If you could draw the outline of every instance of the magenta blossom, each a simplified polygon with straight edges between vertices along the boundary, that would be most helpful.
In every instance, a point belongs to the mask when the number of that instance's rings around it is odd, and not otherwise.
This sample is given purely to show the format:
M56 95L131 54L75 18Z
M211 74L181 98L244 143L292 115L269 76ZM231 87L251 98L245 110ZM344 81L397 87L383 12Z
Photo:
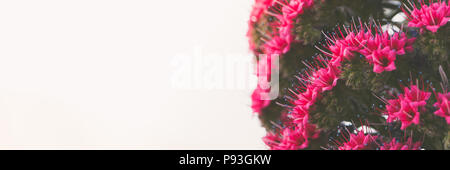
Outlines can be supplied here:
M335 67L330 65L326 68L322 68L316 71L313 76L312 85L321 89L321 91L327 91L331 90L334 86L336 86L338 79L339 81L340 70Z
M401 98L397 99L394 99L388 100L388 104L386 106L386 112L385 110L384 114L388 115L387 122L390 123L397 119L396 113L400 111L401 107Z
M420 112L419 114L420 109L425 112L425 106L427 101L430 97L432 93L420 90L418 85L412 85L409 87L404 87L404 93L399 95L398 98L389 100L387 101L386 110L383 114L388 115L387 121L388 123L392 122L399 119L402 123L402 130L408 127L411 123L419 124Z
M284 17L291 20L295 18L299 15L303 13L304 4L305 3L300 0L291 0L290 2L282 7L282 10Z
M445 118L448 124L450 124L450 92L448 93L443 94L438 92L437 101L433 106L439 109L433 113L438 116L443 117Z
M267 54L284 54L288 51L290 47L290 43L289 40L286 39L279 36L273 36L271 40L267 41L264 46L264 52Z
M413 50L413 46L412 46L415 40L415 38L407 38L406 34L397 32L392 35L393 36L389 35L388 31L384 31L383 33L377 34L373 36L368 36L365 38L358 41L359 42L363 42L360 44L365 45L358 51L362 54L367 58L369 62L373 62L373 60L372 56L373 52L380 49L384 49L385 47L389 47L390 50L395 52L395 55L404 55L406 51L407 52L412 52Z
M394 62L396 59L396 52L388 47L385 47L381 49L381 47L376 50L373 51L371 55L365 57L370 61L368 62L372 62L374 65L373 71L376 73L380 73L384 71L391 71L396 69L395 63Z
M304 124L307 123L309 117L309 113L307 109L307 108L300 106L296 106L292 109L291 114L292 118L294 123L300 124Z
M299 128L284 128L282 132L282 139L276 149L279 150L297 150L306 148L308 145L308 140L306 136L305 137L303 131Z
M386 30L381 36L380 34L380 40L383 46L388 46L391 48L389 49L395 50L396 54L399 55L404 55L405 53L405 51L411 52L413 49L412 45L415 40L415 38L409 38L409 40L406 36L406 34L399 33L397 32L390 36Z
M345 41L349 46L351 49L351 51L356 51L364 48L364 46L367 42L369 39L373 37L371 33L363 30L361 30L356 33L352 32L351 32L345 37Z
M292 41L292 36L293 38L292 32L293 26L294 28L294 23L290 20L282 20L284 21L280 21L280 25L278 25L278 31L280 38L285 39L288 43L289 45Z
M371 37L366 40L365 47L360 50L359 52L364 55L369 62L372 62L372 56L371 56L373 52L374 51L380 48L383 48L383 44L381 42L381 36L376 35L376 36Z
M354 134L350 134L350 140L342 144L342 146L339 146L338 149L341 150L364 150L371 149L374 147L375 141L376 140L378 136L373 136L369 134L367 135L365 135L363 131L358 131L360 132L356 135Z
M408 138L408 140L404 143L399 142L394 138L393 137L392 141L384 143L382 145L380 148L380 150L419 150L422 144L421 142L417 142L413 143L412 140L412 138Z
M343 59L349 60L354 56L353 49L355 49L351 46L349 46L347 42L343 40L336 40L335 44L329 46L329 49L332 53L332 64L338 66L340 66L340 63L345 60Z
M252 100L252 104L251 109L252 107L253 112L260 114L262 109L266 107L270 104L270 100L263 100L267 98L268 98L268 90L264 90L258 87L253 91L253 92L251 96Z
M424 29L426 29L434 33L437 32L438 29L443 26L449 21L450 17L450 9L449 5L444 2L446 1L439 1L441 2L436 2L429 5L423 4L423 2L421 2L421 8L419 9L414 6L414 9L409 13L405 11L404 12L407 16L409 21L408 26L411 27L415 27L420 28L420 29L422 33Z
M308 108L313 105L318 97L320 92L319 88L314 87L310 86L309 85L305 92L298 94L297 98L298 98L294 103L295 105L302 106L306 108Z
M426 101L430 98L431 94L431 92L429 92L423 91L419 89L418 85L412 85L410 88L406 87L404 87L404 94L405 98L409 100L412 104L415 104L419 106L424 106L426 105Z
M419 107L417 103L411 102L407 100L402 100L401 102L401 106L400 111L395 114L395 116L399 118L399 119L402 123L401 130L404 130L409 126L414 123L414 124L418 125L420 120L420 116Z

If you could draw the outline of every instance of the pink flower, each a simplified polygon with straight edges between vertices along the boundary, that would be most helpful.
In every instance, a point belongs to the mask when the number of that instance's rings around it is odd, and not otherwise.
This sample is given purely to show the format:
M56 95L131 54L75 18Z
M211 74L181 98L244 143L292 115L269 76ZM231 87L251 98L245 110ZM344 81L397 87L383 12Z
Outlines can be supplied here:
M284 39L290 44L291 41L292 43L292 30L294 26L293 22L290 20L282 20L284 21L280 21L280 25L278 27L278 31L280 38Z
M413 123L417 125L419 124L420 118L420 114L418 110L419 105L418 107L417 103L410 102L407 100L402 100L401 102L401 106L400 111L395 114L395 116L399 118L399 119L402 123L401 130L403 130L405 129Z
M283 127L279 133L269 132L263 139L266 145L270 147L270 149L275 150L296 150L303 149L308 147L309 139L315 139L319 137L320 132L315 125L307 123L302 123L295 125L288 122L286 126Z
M303 131L299 128L284 128L282 132L282 139L276 149L279 150L297 150L306 148L308 145L308 141L307 137L304 136Z
M309 117L309 113L307 109L308 108L303 107L300 105L301 106L296 106L292 109L291 114L292 118L294 123L298 124L302 124L307 123Z
M350 32L345 38L345 42L350 46L352 52L353 51L357 51L364 48L364 46L371 37L372 39L372 34L363 30L359 30L356 34L354 32Z
M437 101L433 106L437 108L439 109L433 113L438 116L443 117L445 118L448 124L450 124L450 92L445 94L439 93L438 94Z
M430 98L432 92L427 92L419 89L419 85L412 85L412 83L410 87L404 87L404 94L400 94L397 99L392 99L387 101L386 110L383 114L388 115L387 123L389 123L393 121L399 119L402 123L402 130L409 126L409 125L413 123L415 124L419 124L419 120L420 116L419 109L425 110L426 101Z
M285 45L286 43L287 45L282 51L281 49L282 54L286 53L288 51L293 40L293 35L292 30L294 26L292 20L288 20L284 19L286 20L281 20L279 21L278 30L278 34L280 39L285 41ZM281 53L276 53L279 54Z
M415 27L420 28L421 32L426 28L428 30L434 33L442 26L446 24L450 18L450 9L449 5L444 2L446 1L441 1L443 2L436 2L429 5L429 6L422 3L421 1L421 9L416 9L415 5L413 10L410 14L405 11L404 12L407 16L409 21L408 26L411 27Z
M318 97L319 97L319 93L322 92L317 88L312 86L308 86L308 87L305 92L301 93L297 96L298 99L293 103L298 106L302 106L309 109L309 107L313 105Z
M374 147L375 141L376 140L378 136L373 136L369 134L367 135L365 135L363 131L358 131L360 132L356 135L354 134L350 134L350 140L344 143L343 144L343 145L338 147L339 150L364 150L371 149Z
M391 142L386 142L381 145L384 145L380 147L380 150L419 150L422 144L421 142L412 143L412 138L409 138L407 142L404 143L398 142L394 137Z
M299 15L303 13L304 2L303 2L300 0L291 0L290 2L282 7L283 16L286 18L291 20L295 18Z
M372 56L371 56L373 52L374 51L380 48L383 48L383 45L381 41L381 37L378 35L376 35L371 37L366 40L365 47L360 49L359 52L364 55L369 62L372 62Z
M261 110L266 107L270 104L270 100L263 100L268 98L268 90L264 90L258 87L253 91L253 92L251 96L252 100L252 104L251 109L252 107L253 112L260 114L261 114Z
M360 49L359 52L367 57L368 56L368 60L370 61L372 60L371 56L372 52L380 48L385 49L383 48L388 47L395 52L396 55L404 55L405 51L410 52L414 51L412 46L415 40L415 38L407 38L406 34L397 32L392 35L393 36L389 35L388 31L384 31L383 33L372 36L371 34L367 33L365 34L370 34L363 37L365 38L360 38L359 42L363 42L361 44L366 46L361 47L360 45Z
M288 51L290 47L290 43L288 39L282 38L279 36L273 36L272 39L265 43L264 48L264 52L267 54L284 54Z
M431 94L431 92L429 92L423 91L418 88L418 85L412 85L410 88L406 87L404 87L404 94L405 98L409 100L412 104L415 104L419 106L424 106L426 105L426 101L430 98Z
M391 71L396 69L395 63L394 62L396 59L396 55L395 51L390 49L389 47L384 47L382 50L381 47L376 50L373 51L371 55L365 57L370 61L368 62L372 62L374 65L373 71L376 73L380 73L384 71Z
M397 119L396 113L400 111L401 107L401 99L390 99L392 100L388 100L388 104L386 106L386 112L384 114L388 115L387 122L390 123Z
M342 37L342 38L335 39L337 38L330 39L332 38L327 37L329 41L326 46L326 48L330 50L332 54L326 54L331 57L332 57L330 64L336 66L340 66L341 63L346 60L350 60L354 57L354 52L360 52L365 46L365 45L372 35L371 36L370 32L365 32L364 30L356 31L351 31L345 28L344 28L347 33L348 31L348 35L346 36L342 33L340 28L338 33L340 33Z
M381 36L381 42L385 47L389 45L390 49L395 50L397 55L404 55L405 53L405 51L411 52L413 49L412 45L415 40L415 38L410 38L409 40L406 36L406 34L402 34L397 32L390 36L386 30Z
M354 56L353 49L355 48L353 48L347 44L347 42L343 40L336 40L334 45L330 45L329 48L329 49L332 53L332 61L333 65L335 65L339 66L340 64L340 62L344 61L344 59L348 60L350 59Z
M331 90L334 86L336 86L338 79L339 81L339 77L340 71L335 67L330 65L326 68L322 68L316 71L313 75L312 85L321 89L321 91L327 91Z

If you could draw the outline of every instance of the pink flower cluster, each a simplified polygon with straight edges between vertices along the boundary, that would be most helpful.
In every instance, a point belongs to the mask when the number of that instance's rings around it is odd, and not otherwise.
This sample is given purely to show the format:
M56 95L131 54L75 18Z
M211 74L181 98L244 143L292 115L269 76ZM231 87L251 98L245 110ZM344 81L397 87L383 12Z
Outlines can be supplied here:
M438 93L437 96L437 101L433 106L437 108L438 110L433 113L438 116L443 117L445 118L448 124L450 124L450 92L448 93Z
M381 142L387 139L382 136L375 135L369 134L365 134L363 130L361 130L355 134L350 134L349 138L344 137L345 142L341 143L337 141L335 141L338 146L337 147L338 150L420 150L422 146L422 142L413 142L412 137L409 137L405 142L401 142L395 138L392 138L392 140L387 140L387 142Z
M283 150L298 149L303 149L307 147L309 139L313 139L317 138L320 132L314 124L309 123L309 111L310 109L318 99L321 92L331 90L335 86L336 86L340 71L337 67L327 65L328 60L323 60L315 66L315 69L303 76L304 80L310 83L301 88L295 90L291 90L292 99L295 99L290 101L293 106L289 113L282 115L286 117L283 122L284 125L288 125L288 132L295 131L295 133L287 133L283 132L280 136L281 141L285 140L292 141L303 141L301 145L296 146L298 147L290 147L282 142L275 147L270 148L273 149L279 149ZM325 65L322 69L319 65ZM293 134L304 134L301 136ZM293 125L296 128L291 129ZM285 127L282 131L286 130Z
M265 11L267 14L272 16L277 19L273 24L274 33L270 34L271 39L267 40L263 46L263 50L265 54L284 54L289 51L291 44L293 40L292 30L294 26L295 19L305 11L303 10L312 6L314 2L313 0L273 0L269 9Z
M416 38L407 38L405 33L397 32L392 35L389 35L388 31L383 31L376 29L377 34L372 34L372 30L371 26L366 29L361 29L354 31L344 28L344 29L348 36L344 36L342 32L339 30L343 38L339 39L333 38L335 39L328 38L328 43L326 47L332 53L324 53L332 58L331 63L336 66L340 66L343 60L350 60L355 54L357 52L365 56L369 63L374 65L373 70L376 73L380 73L384 71L391 71L396 69L395 62L397 55L404 55L406 51L410 53L413 49L412 45Z
M256 46L253 41L251 37L251 34L254 28L254 24L259 20L264 12L271 6L273 2L272 1L274 0L255 0L255 2L252 8L252 9L248 23L249 28L247 34L248 39L249 37L249 42L250 50L254 51L256 48Z
M381 145L380 150L418 150L421 148L422 144L421 142L417 142L413 143L412 140L412 138L408 138L408 139L406 142L402 143L403 142L398 142L394 137L390 142L386 142Z
M270 39L265 39L265 43L262 47L262 51L270 58L266 60L261 60L257 63L259 68L261 63L268 63L267 60L271 61L270 57L274 55L286 54L289 50L293 39L292 30L294 26L294 21L298 15L301 15L304 11L304 9L311 7L315 1L311 0L256 0L252 11L249 23L249 28L248 37L253 29L253 24L259 20L263 14L269 14L277 19L272 24L274 32L266 35ZM257 87L252 94L252 108L253 112L260 114L262 109L266 107L270 104L270 100L264 100L264 95L268 93L269 89L260 88L261 84L259 82ZM271 74L271 68L269 64L268 71L263 74L257 73L259 78L260 76L269 78ZM250 46L251 50L255 50L255 46L250 37Z
M426 29L434 33L441 27L445 25L450 19L450 0L446 5L445 1L438 0L440 1L433 3L428 5L424 4L424 1L420 1L420 9L417 8L415 4L410 3L413 9L412 11L407 7L408 12L403 9L404 13L406 14L409 21L408 26L411 27L415 27L420 28L421 33L425 29Z
M323 92L332 90L336 86L340 76L342 63L349 60L353 59L356 53L362 54L368 63L373 64L373 73L396 70L395 61L398 56L412 51L415 38L408 38L405 33L397 32L393 34L381 30L381 26L369 24L362 24L358 28L354 23L350 28L343 27L344 33L339 27L339 31L332 35L325 35L327 39L325 50L318 49L329 58L325 58L319 55L313 64L307 65L308 71L301 75L297 76L299 82L296 87L289 89L290 93L287 97L289 104L285 106L289 108L289 112L282 113L281 123L277 125L278 129L269 133L262 139L271 149L290 150L305 149L311 139L317 138L320 132L316 125L309 123L310 111ZM312 5L312 1L297 0L285 1L272 1L270 8L278 10L280 14L269 10L264 11L277 19L275 26L275 32L270 40L266 40L263 50L266 54L284 54L289 50L292 39L291 30L296 16L303 13L303 9ZM398 96L398 98L387 101L386 111L383 113L389 116L387 122L402 121L402 131L412 124L419 124L420 118L420 112L424 111L427 101L432 93L419 89L419 85L412 85L404 88L404 93ZM349 140L341 145L338 149L368 149L369 145L375 144L378 136L366 135L360 131L357 135L352 134ZM449 123L449 94L439 96L439 100L433 105L438 109L434 114L445 117ZM382 149L417 149L419 144L410 142L400 143L394 140L383 144ZM258 113L261 109L269 104L256 100L261 95L255 94L261 90L256 89L252 97L254 101L252 107Z
M362 130L357 133L359 134L350 134L350 139L346 142L342 144L342 145L337 148L340 150L363 150L374 149L372 148L376 146L376 139L379 137L375 135L368 134L366 135Z
M262 88L258 86L253 92L251 96L252 100L252 104L251 107L253 111L253 112L257 113L261 113L261 110L266 107L270 104L270 100L263 100L267 98L268 98L266 94L270 91L266 89L262 89Z
M254 23L258 22L262 15L266 14L276 18L276 21L272 23L272 25L274 32L266 35L270 39L264 39L265 43L262 47L262 51L266 54L284 54L290 49L290 45L293 40L292 30L294 26L294 21L297 17L299 15L303 14L305 8L309 8L313 6L314 0L255 0L251 13L249 23L249 30L247 34L249 38L249 42L250 48L253 52L257 48L256 46L250 37L253 30Z
M282 128L277 132L269 132L263 139L266 145L270 147L271 150L298 150L307 148L309 143L310 139L314 139L319 136L319 132L316 130L316 126L311 124L305 124L301 126L289 126Z
M263 139L271 149L282 150L303 149L307 147L309 139L313 139L317 138L320 132L314 124L309 123L309 111L310 109L318 99L320 93L331 90L337 83L340 71L336 66L328 65L329 60L322 59L318 59L317 63L311 71L298 78L310 83L291 91L292 99L290 104L294 105L289 113L281 114L284 116L282 124L286 126L280 130L280 131L277 139L273 139L273 134L269 134ZM281 141L275 145L273 141Z
M404 94L398 95L398 98L389 100L387 101L386 110L383 114L388 115L387 122L392 122L398 120L402 122L401 130L405 129L409 126L414 123L414 124L418 125L420 120L420 111L424 111L424 107L431 95L431 92L427 92L419 89L418 85L411 85L411 88L404 87Z
M371 26L366 29L355 29L356 26L349 29L344 27L346 36L340 31L341 38L333 37L333 39L327 36L328 40L326 47L330 52L321 51L332 59L326 59L319 55L315 63L308 65L309 70L297 77L301 83L298 87L290 90L289 99L289 104L292 105L288 116L292 122L297 126L299 130L305 129L304 126L310 126L309 119L309 112L314 104L319 98L321 93L332 90L337 84L341 72L340 67L342 62L352 59L356 52L363 54L370 63L374 64L374 72L380 73L383 71L390 71L395 69L395 65L393 65L396 55L403 55L407 51L411 51L414 38L408 39L405 34L399 33L395 33L391 36L385 31L378 34L372 34ZM282 138L292 138L292 136L287 137L282 134ZM348 147L352 146L349 143Z
M421 149L422 143L423 142L414 142L412 141L412 137L410 137L404 142L400 142L395 138L392 139L387 142L381 142L381 144L377 141L378 139L383 140L383 139L382 135L381 137L377 135L365 134L363 130L361 130L356 134L350 134L350 135L349 139L345 138L346 142L342 143L335 142L339 144L338 147L339 150L373 150L377 149L382 150L417 150Z

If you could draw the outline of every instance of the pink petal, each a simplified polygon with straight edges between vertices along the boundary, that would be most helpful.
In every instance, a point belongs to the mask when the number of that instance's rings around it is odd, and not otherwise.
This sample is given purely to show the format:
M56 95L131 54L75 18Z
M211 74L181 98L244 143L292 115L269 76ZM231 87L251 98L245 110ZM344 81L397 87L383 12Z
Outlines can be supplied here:
M430 31L434 33L436 33L439 27L439 26L434 25L432 26L426 26L426 28Z
M384 68L386 71L391 71L396 69L395 63L393 62L391 62L388 66Z
M377 64L375 64L373 70L375 73L382 73L384 70L384 68Z

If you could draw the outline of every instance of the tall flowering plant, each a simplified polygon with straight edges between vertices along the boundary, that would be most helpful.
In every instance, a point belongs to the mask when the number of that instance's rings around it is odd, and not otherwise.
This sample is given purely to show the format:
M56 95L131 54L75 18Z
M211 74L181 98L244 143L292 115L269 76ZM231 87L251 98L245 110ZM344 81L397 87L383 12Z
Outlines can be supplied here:
M255 0L249 23L248 35L251 50L256 55L257 65L265 62L258 57L261 53L270 56L275 54L280 56L280 96L274 100L265 100L260 97L265 91L258 86L251 96L253 113L257 113L268 134L263 139L269 149L284 150L313 149L362 150L370 149L385 150L450 149L450 109L447 73L449 66L448 62L450 33L450 3L444 0L300 0ZM267 71L256 75L269 77L271 72Z

